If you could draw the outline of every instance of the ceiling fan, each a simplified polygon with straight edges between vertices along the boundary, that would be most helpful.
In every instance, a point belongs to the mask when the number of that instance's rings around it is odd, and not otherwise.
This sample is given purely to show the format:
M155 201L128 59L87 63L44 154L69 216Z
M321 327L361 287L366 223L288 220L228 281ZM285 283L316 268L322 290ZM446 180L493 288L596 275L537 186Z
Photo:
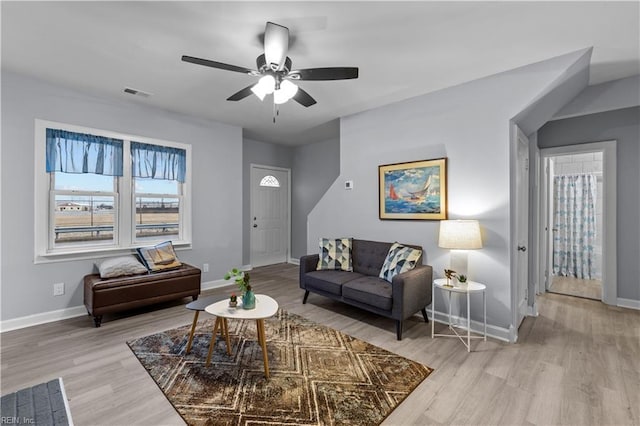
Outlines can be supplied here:
M337 67L313 68L293 70L291 59L287 56L289 45L289 28L267 21L264 35L264 53L258 56L256 60L257 70L184 55L182 61L219 69L243 73L260 78L258 82L242 89L229 97L227 101L238 101L245 98L253 93L262 101L267 94L273 94L274 104L282 104L291 99L306 107L314 105L317 101L304 90L296 85L293 81L317 81L353 79L358 78L358 67Z

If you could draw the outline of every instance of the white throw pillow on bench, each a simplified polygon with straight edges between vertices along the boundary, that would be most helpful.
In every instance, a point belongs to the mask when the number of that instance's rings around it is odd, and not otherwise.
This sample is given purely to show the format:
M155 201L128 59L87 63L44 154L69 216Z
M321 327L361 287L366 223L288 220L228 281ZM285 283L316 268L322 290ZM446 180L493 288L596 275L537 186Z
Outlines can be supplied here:
M110 278L122 276L142 274L148 272L146 267L133 255L125 256L104 259L104 260L96 264L101 278Z

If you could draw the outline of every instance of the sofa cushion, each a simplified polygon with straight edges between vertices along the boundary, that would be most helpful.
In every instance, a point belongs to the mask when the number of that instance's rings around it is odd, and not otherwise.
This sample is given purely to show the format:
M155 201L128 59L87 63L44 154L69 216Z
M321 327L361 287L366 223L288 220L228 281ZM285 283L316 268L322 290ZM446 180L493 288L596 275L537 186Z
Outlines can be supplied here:
M362 240L354 239L352 252L353 262L353 270L359 273L376 277L378 276L392 243Z
M361 274L350 272L334 270L324 270L320 271L313 271L306 274L305 287L308 290L318 290L341 296L342 292L342 285L345 283L355 279L363 277Z
M316 270L333 270L352 271L352 239L350 238L329 239L325 238L320 238L319 243L319 258Z
M378 308L383 310L390 311L392 307L392 287L390 283L377 277L364 276L350 281L342 285L342 295L345 300L348 299Z
M422 254L422 250L420 250L394 243L389 250L389 252L380 272L379 277L384 279L389 282L392 282L394 276L398 274L412 270L416 265Z

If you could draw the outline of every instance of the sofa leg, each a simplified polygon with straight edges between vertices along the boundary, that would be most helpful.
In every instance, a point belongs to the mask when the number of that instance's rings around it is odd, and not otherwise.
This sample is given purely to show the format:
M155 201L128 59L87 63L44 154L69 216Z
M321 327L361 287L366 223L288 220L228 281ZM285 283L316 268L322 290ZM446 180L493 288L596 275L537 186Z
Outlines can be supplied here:
M96 328L97 328L101 326L102 317L104 316L100 315L97 315L95 316L94 317L94 323Z
M303 304L306 304L309 293L308 289L307 291L306 289L303 299Z
M396 324L397 340L402 340L403 325L403 321L402 320L398 320L397 319Z
M199 295L193 295L192 298L193 301L196 301L198 299Z
M429 321L426 310L426 306L424 309L423 307L421 311L425 322L428 323Z

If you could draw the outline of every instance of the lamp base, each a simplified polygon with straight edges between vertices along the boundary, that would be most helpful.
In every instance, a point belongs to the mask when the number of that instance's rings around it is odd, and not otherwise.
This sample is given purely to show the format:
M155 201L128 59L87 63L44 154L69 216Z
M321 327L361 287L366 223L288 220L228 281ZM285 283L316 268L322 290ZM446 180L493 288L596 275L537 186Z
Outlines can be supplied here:
M468 254L466 250L451 250L450 261L450 269L454 270L458 275L467 275L468 267Z

